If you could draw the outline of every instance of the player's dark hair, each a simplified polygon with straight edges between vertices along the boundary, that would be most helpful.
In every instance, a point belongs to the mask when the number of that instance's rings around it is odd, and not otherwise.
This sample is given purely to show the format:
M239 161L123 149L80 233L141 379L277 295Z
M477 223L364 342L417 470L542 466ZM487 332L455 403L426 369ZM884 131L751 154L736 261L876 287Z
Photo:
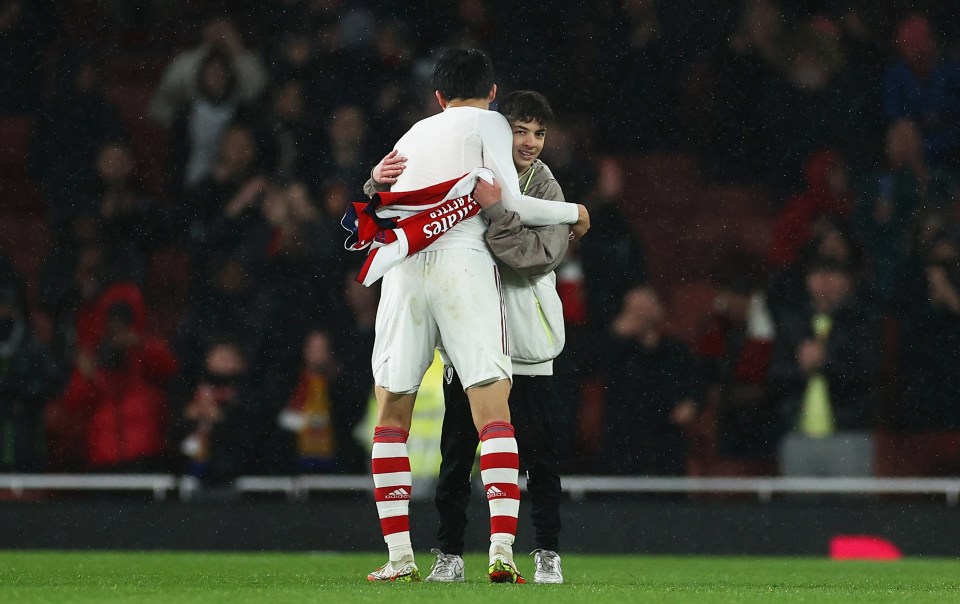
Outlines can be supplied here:
M446 100L459 99L469 99L486 98L495 82L495 76L492 63L488 55L480 49L459 47L448 50L437 60L432 73L432 82L434 89L440 92Z
M543 126L547 126L554 118L554 113L546 97L536 91L528 90L520 90L509 93L499 105L499 110L509 121L532 122L537 121Z

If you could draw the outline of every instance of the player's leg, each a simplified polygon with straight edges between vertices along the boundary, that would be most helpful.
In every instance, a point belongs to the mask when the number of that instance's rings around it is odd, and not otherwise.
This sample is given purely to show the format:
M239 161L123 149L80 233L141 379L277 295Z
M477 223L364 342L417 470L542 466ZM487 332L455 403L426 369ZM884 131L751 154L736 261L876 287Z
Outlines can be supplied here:
M490 507L491 525L491 579L495 581L522 581L512 560L512 545L515 538L519 491L517 486L518 456L507 402L510 388L511 364L508 354L506 329L498 270L489 253L472 250L445 250L451 252L437 258L432 279L428 280L429 297L445 349L466 388L473 418L481 440L481 472Z
M402 263L385 277L376 321L376 337L372 361L378 410L371 461L377 508L384 540L388 547L389 561L381 568L368 575L368 580L394 580L413 581L421 579L415 563L409 530L409 502L412 490L412 480L407 442L417 390L424 374L432 361L437 339L436 325L426 311L422 283L422 260L415 256Z
M531 516L535 531L535 568L534 581L538 583L562 583L563 579L558 551L561 524L560 507L562 493L557 442L553 419L555 400L552 376L531 376L515 375L510 397L511 420L515 426L521 465L527 474L527 489L532 505Z
M471 487L470 475L473 467L479 441L472 417L468 398L453 367L449 365L445 367L443 387L445 408L440 441L441 461L435 501L440 517L438 532L440 549L436 551L437 557L427 581L451 582L464 580L463 554L464 550L464 538Z
M519 463L519 452L507 402L510 391L510 381L500 380L489 384L474 386L467 390L475 423L480 435L480 458L481 476L487 496L490 513L490 541L488 574L492 582L525 583L513 559L513 545L517 529L520 495L518 483Z
M489 384L467 389L476 424L480 435L480 460L481 474L490 510L490 556L489 575L492 582L524 582L513 560L513 545L516 535L520 496L518 483L519 455L513 426L509 420L509 411L505 399L509 394L509 381L502 380Z
M409 501L412 490L412 477L407 446L407 441L416 394L395 394L377 385L375 390L378 406L378 413L371 453L371 467L375 490L375 499L384 539L388 547L390 562L413 561L413 552L409 532Z

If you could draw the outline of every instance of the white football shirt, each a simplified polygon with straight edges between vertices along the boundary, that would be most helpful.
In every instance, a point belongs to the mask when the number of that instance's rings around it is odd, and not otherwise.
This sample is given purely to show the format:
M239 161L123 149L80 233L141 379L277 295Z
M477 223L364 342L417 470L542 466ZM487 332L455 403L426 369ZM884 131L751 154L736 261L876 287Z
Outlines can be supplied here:
M489 168L502 188L502 203L506 209L517 213L524 225L533 227L560 224L574 224L578 220L577 204L538 199L521 195L517 173L512 158L513 137L508 121L498 112L471 107L449 107L442 112L417 122L399 139L394 148L407 159L406 168L390 190L399 192L417 190L459 177L478 167ZM430 246L429 250L456 248L487 249L484 239L486 223L482 215L478 215L455 226ZM402 211L379 211L384 216L404 216Z

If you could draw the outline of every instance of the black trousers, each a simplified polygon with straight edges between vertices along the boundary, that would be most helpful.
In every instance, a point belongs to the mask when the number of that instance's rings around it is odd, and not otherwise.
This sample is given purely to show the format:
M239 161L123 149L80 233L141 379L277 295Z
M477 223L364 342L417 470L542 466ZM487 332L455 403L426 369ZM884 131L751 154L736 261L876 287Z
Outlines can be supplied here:
M559 511L561 495L561 483L558 471L558 453L551 406L555 401L552 376L525 376L515 375L509 399L511 418L517 439L521 471L527 472L527 491L533 504L531 516L535 531L535 540L538 548L557 551L561 524ZM472 416L468 399L455 372L448 365L445 369L444 389L445 409L441 438L441 464L435 502L440 514L439 541L443 553L463 555L467 510L471 492L470 474L473 469L479 438Z

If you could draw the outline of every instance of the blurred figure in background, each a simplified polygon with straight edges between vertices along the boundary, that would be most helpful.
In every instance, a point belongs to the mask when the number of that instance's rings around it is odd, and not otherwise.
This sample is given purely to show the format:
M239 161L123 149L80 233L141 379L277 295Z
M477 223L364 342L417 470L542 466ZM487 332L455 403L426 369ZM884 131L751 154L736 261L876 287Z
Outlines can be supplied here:
M638 475L684 475L686 470L687 450L685 430L697 418L700 386L694 361L686 345L662 333L666 312L656 291L648 286L636 286L624 294L622 309L615 316L604 351L607 391L603 464L597 469L603 473Z
M69 58L69 63L64 69L55 95L39 114L34 130L29 157L30 172L49 204L51 218L55 229L61 230L78 216L96 216L98 212L97 202L85 193L96 186L97 176L95 169L97 155L107 142L129 139L116 107L104 98L101 80L101 58L88 53Z
M54 391L53 373L46 351L29 330L26 300L23 296L24 287L4 274L0 283L0 472L7 473L40 472L45 466L44 405Z
M55 237L39 268L36 305L32 314L36 322L50 331L48 347L57 370L57 385L61 386L65 384L71 372L82 326L96 313L96 301L106 288L118 282L135 282L142 269L135 254L115 253L105 244L100 221L91 216L74 218L68 230Z
M916 249L907 278L902 281L899 289L900 359L900 377L902 385L902 397L895 410L894 427L901 430L924 433L960 430L960 231L954 226L945 226Z
M247 49L232 19L226 16L212 18L203 26L201 42L198 46L182 52L173 58L166 68L150 106L150 116L164 126L171 127L179 114L201 97L202 73L210 55L216 55L226 62L227 71L234 74L236 86L228 91L230 100L247 104L255 102L266 86L267 74L261 58L255 53Z
M161 471L167 469L167 431L170 417L166 389L167 381L177 372L177 362L165 340L149 333L147 310L141 291L131 284L120 284L107 289L97 300L94 314L78 335L78 350L75 369L64 395L65 406L83 420L86 426L87 460L88 469L104 472L138 472Z
M311 159L316 165L326 167L320 175L321 182L337 181L346 184L348 191L359 197L362 193L362 185L367 179L368 166L375 164L375 155L371 151L369 132L366 113L359 105L344 104L335 108L329 116L326 126L326 139L320 156Z
M915 122L900 118L887 128L884 161L882 167L867 178L856 206L857 231L867 246L866 250L873 263L873 278L874 291L882 302L889 303L894 293L894 289L905 277L904 272L907 268L907 239L920 215L928 212L946 209L958 196L958 181L950 172L936 166L931 167L925 159L921 132Z
M696 352L703 368L706 410L716 413L717 451L723 457L735 458L749 463L754 473L770 473L770 463L775 455L777 416L766 386L767 377L775 333L773 320L766 305L764 290L764 276L760 258L744 253L731 253L723 256L712 276L717 292L709 325L697 341Z
M211 242L211 231L219 220L238 218L259 201L269 181L261 171L260 154L253 128L241 123L229 125L219 142L217 160L210 173L191 191L180 198L173 209L175 222L184 235L192 254L199 260L215 251L216 243Z
M172 161L169 167L169 191L176 193L193 189L207 177L216 165L222 137L230 124L244 117L247 108L235 94L239 86L238 77L225 51L214 49L203 57L197 75L197 94L179 110L172 126L171 147L169 155Z
M330 337L325 331L315 330L308 333L302 346L302 367L299 381L292 395L277 419L280 427L293 434L298 468L301 473L328 473L337 469L339 443L337 437L339 431L335 429L337 411L341 404L338 380L343 367L334 354Z
M241 347L225 337L211 342L204 352L203 372L197 377L191 394L179 418L185 438L180 441L180 451L188 463L187 471L212 487L229 484L238 475L263 473L269 462L263 455L268 435L276 432L270 429L274 422L264 411L256 384L256 377L250 373L250 366Z
M602 238L584 238L578 243L579 256L584 272L588 319L596 333L601 334L605 332L628 290L647 282L646 258L642 242L632 228L631 221L625 214L621 206L624 198L624 175L619 159L608 155L597 162L597 186L589 196L589 208L593 227L605 233Z
M241 255L234 253L215 257L208 260L203 283L198 288L195 296L184 312L184 317L175 336L175 350L181 362L181 379L192 385L201 373L209 347L225 337L230 339L236 347L242 351L245 361L252 365L255 371L260 371L267 334L268 325L263 319L264 314L271 312L275 303L271 292L258 288L255 274Z
M297 181L305 181L315 191L321 178L317 173L321 168L315 160L320 152L323 134L318 127L305 98L304 83L298 79L288 79L275 85L270 94L269 104L264 116L259 120L258 135L263 154L269 163L266 167L273 180L281 184Z
M781 270L798 260L799 253L818 232L819 221L830 217L846 219L852 215L854 203L848 169L843 159L837 152L827 150L814 153L808 157L804 165L807 189L803 192L792 195L778 213L773 228L773 234L767 258L769 267L775 271Z
M878 366L877 327L873 317L856 296L855 274L850 265L827 259L817 259L807 267L806 302L784 312L779 323L769 374L769 384L778 400L782 436L779 443L780 474L787 476L873 476L875 412L875 386Z
M109 141L101 148L96 159L98 182L94 194L99 207L99 220L102 239L108 255L113 258L124 258L128 269L127 276L141 284L145 282L151 255L160 245L164 238L163 225L159 218L158 208L153 199L143 193L136 175L133 151L129 144L121 141Z
M890 120L905 118L916 122L921 129L926 159L932 165L940 166L946 164L956 167L960 148L960 103L957 96L960 85L960 64L940 53L930 24L926 17L914 13L897 22L894 40L899 57L888 67L883 83L883 109Z
M361 367L367 363L373 352L376 316L379 299L379 287L375 285L367 288L355 280L358 271L354 269L343 276L341 290L343 313L332 313L333 319L329 325L329 334L332 339L336 356L342 367ZM340 392L334 420L335 435L338 443L338 465L341 472L352 474L366 473L369 457L365 447L360 444L355 436L357 426L363 421L374 387L373 375L362 371L345 371L339 376L338 385Z
M775 322L779 323L784 312L803 306L807 298L807 270L811 263L825 260L849 266L861 295L860 302L872 302L871 279L862 277L867 267L862 245L855 235L853 227L849 221L837 216L829 215L819 218L813 226L811 237L798 251L796 259L780 270L771 271L770 280L767 290L767 302Z

